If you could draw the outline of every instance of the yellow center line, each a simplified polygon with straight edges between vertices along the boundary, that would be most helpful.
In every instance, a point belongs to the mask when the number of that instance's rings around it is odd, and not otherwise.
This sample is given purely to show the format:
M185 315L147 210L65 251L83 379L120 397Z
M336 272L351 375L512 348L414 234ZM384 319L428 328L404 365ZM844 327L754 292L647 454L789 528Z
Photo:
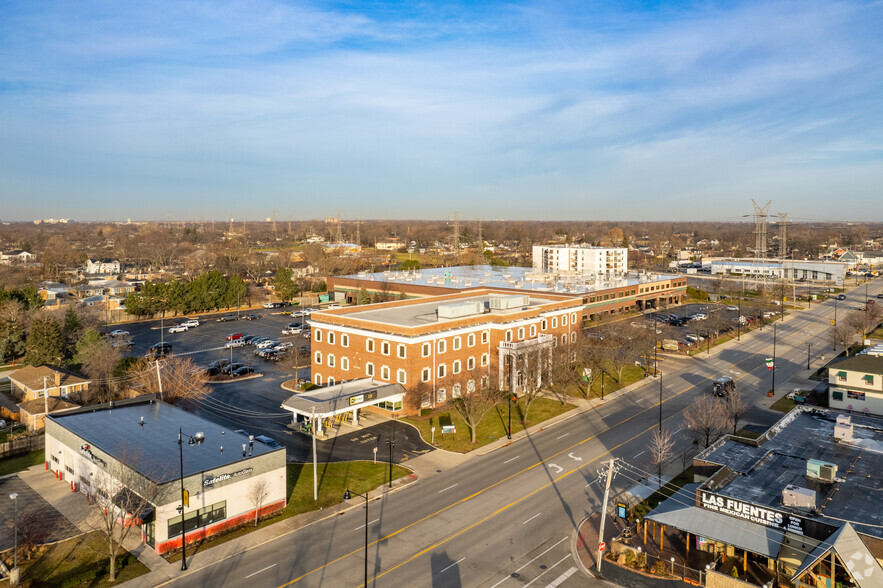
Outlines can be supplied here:
M651 406L548 457L491 484L445 507L423 517L385 536L368 543L370 547L387 540L419 524L435 517L488 491L493 488L572 450L577 447L600 436L659 406L659 401ZM563 474L546 484L508 504L443 540L418 552L395 566L375 576L376 579L396 569L420 556L505 511L584 467L593 463L620 447L643 435L659 425L654 424L636 435L611 448L587 462ZM351 557L363 552L365 548L361 547L350 552L340 556L283 584L279 588L287 587L346 558ZM697 384L692 384L683 390L663 399L663 404L697 387ZM736 379L741 379L756 370L748 370ZM680 411L664 419L664 423L678 415ZM761 353L772 346L770 344L761 349Z

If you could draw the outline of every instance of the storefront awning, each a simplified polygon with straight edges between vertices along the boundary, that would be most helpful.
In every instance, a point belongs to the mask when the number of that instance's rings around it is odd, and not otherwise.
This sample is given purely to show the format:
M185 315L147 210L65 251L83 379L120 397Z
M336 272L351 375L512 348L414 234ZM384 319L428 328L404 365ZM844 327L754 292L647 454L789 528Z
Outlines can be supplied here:
M133 517L139 519L142 523L151 522L155 513L155 506L149 502L142 502L142 500L138 495L126 488L124 488L117 493L112 500L113 504ZM130 512L134 509L139 512Z
M695 496L699 484L687 484L671 498L661 503L652 511L643 518L709 539L737 547L741 549L773 559L777 557L784 535L783 531L708 510L695 506L696 501Z

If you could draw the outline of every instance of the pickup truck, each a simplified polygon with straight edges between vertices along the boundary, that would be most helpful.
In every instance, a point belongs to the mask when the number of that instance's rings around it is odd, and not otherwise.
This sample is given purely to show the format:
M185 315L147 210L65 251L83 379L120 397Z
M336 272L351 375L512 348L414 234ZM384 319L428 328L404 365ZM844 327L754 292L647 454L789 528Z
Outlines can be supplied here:
M297 335L302 333L304 330L300 327L287 327L282 330L282 335Z

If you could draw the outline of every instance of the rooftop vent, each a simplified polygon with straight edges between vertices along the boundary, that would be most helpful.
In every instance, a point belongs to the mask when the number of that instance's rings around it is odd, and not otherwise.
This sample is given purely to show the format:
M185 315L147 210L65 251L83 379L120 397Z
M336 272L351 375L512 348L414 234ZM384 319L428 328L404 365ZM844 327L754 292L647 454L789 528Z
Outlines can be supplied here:
M812 490L791 485L784 487L782 494L782 502L784 506L794 507L799 508L814 509L816 504L816 493Z
M833 432L835 441L850 442L853 440L853 426L851 422L840 422L840 417L846 415L842 415L838 416L838 422L835 424ZM846 416L847 421L849 421L850 417Z
M837 465L819 460L811 459L807 461L807 477L817 479L827 483L832 483L835 481L837 472Z
M437 317L440 319L448 319L459 318L484 313L484 307L482 301L466 301L461 303L440 305L437 310Z
M521 308L529 305L529 301L530 299L528 295L510 295L508 296L491 296L489 299L489 305L491 310L507 310Z

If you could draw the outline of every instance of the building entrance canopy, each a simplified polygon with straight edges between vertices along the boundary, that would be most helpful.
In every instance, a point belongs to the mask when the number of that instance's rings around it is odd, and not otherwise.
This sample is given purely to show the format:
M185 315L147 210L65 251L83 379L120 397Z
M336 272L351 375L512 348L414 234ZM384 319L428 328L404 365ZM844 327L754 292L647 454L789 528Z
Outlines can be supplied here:
M362 378L293 395L282 403L281 407L297 415L303 416L308 419L314 417L322 419L331 418L337 415L353 411L363 407L374 405L384 402L403 402L405 394L405 388L400 384L379 383L370 378Z

